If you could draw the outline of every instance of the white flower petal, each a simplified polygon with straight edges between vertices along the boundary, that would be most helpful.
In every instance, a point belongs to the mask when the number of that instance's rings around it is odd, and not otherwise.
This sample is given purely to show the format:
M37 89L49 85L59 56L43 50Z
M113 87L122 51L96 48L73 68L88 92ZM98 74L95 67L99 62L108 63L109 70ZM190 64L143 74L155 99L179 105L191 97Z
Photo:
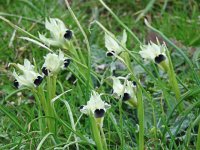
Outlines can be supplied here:
M108 51L112 52L113 51L117 54L119 54L122 50L121 46L109 35L106 33L105 34L105 47L106 47Z
M131 81L127 81L125 91L125 93L127 93L132 96L135 95L133 87L133 83Z
M79 110L84 114L88 114L88 110L89 111L87 107L88 106L82 106L84 107Z
M108 52L113 52L117 54L117 55L123 51L123 47L119 44L118 43L113 37L115 36L111 33L109 33L113 36L108 35L110 34L105 33L105 47L107 48ZM127 35L125 29L123 32L122 38L121 36L120 43L125 47L126 47Z
M118 44L111 36L106 33L105 36L105 45L109 52L110 51L116 51L116 49L119 49L119 45Z
M24 65L18 64L17 65L18 67L21 71L26 70L33 71L34 70L34 66L31 64L29 60L25 59L24 60Z
M111 106L111 105L105 102L104 105L104 106L106 110L110 108Z
M124 88L125 88L123 84L121 82L119 78L113 77L112 76L113 82L113 92L115 95L116 93L118 97L121 97L123 94Z
M28 59L24 59L24 66L27 70L32 71L34 70L34 66L32 65Z
M59 51L59 58L60 60L64 60L64 54L60 49Z
M40 34L39 33L39 37L42 42L48 46L52 45L55 46L61 46L62 44L63 43L57 40L58 39L46 38L44 35Z

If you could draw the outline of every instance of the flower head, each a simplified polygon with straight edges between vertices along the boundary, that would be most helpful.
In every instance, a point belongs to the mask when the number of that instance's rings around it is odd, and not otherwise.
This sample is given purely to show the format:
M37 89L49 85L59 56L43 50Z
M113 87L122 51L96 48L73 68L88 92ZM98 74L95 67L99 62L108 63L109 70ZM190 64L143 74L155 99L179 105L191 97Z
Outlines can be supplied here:
M113 37L106 33L105 34L105 47L106 47L108 51L107 52L107 56L113 56L115 54L117 55L123 51L123 47L121 47L118 43ZM122 37L120 41L123 46L124 46L126 45L127 37L126 31L124 29Z
M104 115L106 111L106 110L110 108L110 105L103 101L102 100L100 96L97 92L93 91L92 91L90 99L87 103L87 105L83 106L82 107L80 110L82 113L89 115L91 113L93 114L95 118L100 118L104 117Z
M122 98L122 101L133 107L137 105L136 91L136 87L137 85L135 81L132 82L127 80L126 78L120 77L116 78L118 77L112 77L113 81L113 93L115 97L119 99ZM124 80L124 84L121 83L120 78Z
M64 47L66 42L72 38L73 34L73 32L71 30L67 29L65 25L60 19L54 18L50 18L48 19L50 20L46 19L45 24L46 29L50 31L51 37L52 38L47 38L43 35L39 33L39 37L43 43L44 41L44 43L49 46L51 45L56 46L60 47L58 46Z
M167 59L165 52L166 51L166 47L163 43L163 45L156 45L155 43L151 42L147 45L145 45L141 46L141 51L138 53L142 56L141 57L147 60L149 60L153 61L158 64Z
M13 75L15 77L14 86L17 88L19 88L23 86L31 87L35 87L40 85L43 79L43 77L38 73L34 71L34 67L26 58L24 61L24 65L18 64L17 63L17 67L21 70L22 74L18 75L14 70Z
M54 53L49 53L44 57L45 59L45 61L42 68L42 72L46 75L48 76L49 75L57 74L59 71L67 67L70 63L70 59L66 58L65 56L64 58L64 55L62 51L59 51L59 55L58 55Z

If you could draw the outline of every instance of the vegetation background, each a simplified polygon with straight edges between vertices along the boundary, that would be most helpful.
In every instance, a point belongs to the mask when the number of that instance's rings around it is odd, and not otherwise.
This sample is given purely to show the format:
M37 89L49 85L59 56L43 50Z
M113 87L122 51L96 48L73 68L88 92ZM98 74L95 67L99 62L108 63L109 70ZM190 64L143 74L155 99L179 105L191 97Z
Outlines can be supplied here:
M185 99L186 109L180 116L175 113L171 114L166 105L162 100L169 99L170 106L174 108L173 95L170 95L170 83L162 81L167 93L163 99L162 91L163 89L142 70L138 64L135 64L134 70L138 75L146 90L153 95L153 101L144 98L145 112L145 145L147 149L194 149L196 144L198 125L200 120L199 111L199 104L195 103L199 101L199 85L194 78L190 69L184 59L174 48L169 46L172 56L174 67L177 74L183 98ZM34 120L37 108L34 104L33 96L28 92L17 92L13 85L12 71L8 66L9 62L23 63L24 58L30 59L34 58L41 66L43 62L43 57L47 52L34 44L20 39L23 34L17 31L0 19L0 104L0 149L35 149L40 141L37 132L37 123L33 124L33 128L36 132L28 132L28 124ZM147 28L144 23L144 16L148 19L152 26L159 30L184 52L190 59L199 78L200 30L200 0L105 0L105 2L120 19L125 24L132 30L144 44L151 40L155 42L157 36L162 43L163 39L161 36ZM80 49L87 53L85 48L82 34L68 11L64 1L62 0L0 0L0 15L34 35L38 37L38 32L44 33L45 29L44 24L44 20L49 17L62 19L69 28L73 30L80 46ZM121 35L123 28L102 5L98 0L70 0L71 7L88 36L92 54L91 58L93 70L97 71L100 64L109 64L111 59L105 57L106 49L104 43L104 32L96 25L92 25L90 33L89 30L90 23L95 19L102 23L107 29L116 35ZM137 146L138 123L137 116L137 112L130 109L123 105L123 124L124 130L120 134L125 143L121 144L118 136L117 129L112 126L112 120L110 116L106 119L104 124L109 145L109 149L130 149ZM70 96L66 97L71 106L75 120L80 116L79 106L86 103L89 94L85 94L84 86L79 83L77 87L69 80L65 80L66 76L70 71L65 71L60 76L60 80L64 81L63 86L65 90L72 89ZM88 121L84 116L80 121L77 128L81 130L81 134L89 137L90 133L87 127ZM128 40L127 48L137 52L141 49L129 35ZM162 127L167 124L160 124L163 120L168 121L168 125L171 135L164 133ZM100 90L111 93L112 89L110 85L102 84ZM112 104L111 112L116 116L119 114L115 100ZM127 75L127 70L122 67L116 74L123 76ZM61 128L64 131L60 136L64 142L70 133ZM153 70L155 77L159 78L153 66L148 66L149 70ZM24 127L26 132L22 131L16 124L18 123ZM66 121L70 118L63 113L62 119ZM44 144L44 149L52 149L53 147ZM87 144L82 144L81 148L86 149L88 148ZM98 82L94 79L94 86L100 86ZM26 139L27 134L32 136L31 140ZM105 70L99 74L103 76ZM165 74L162 79L167 80ZM73 145L68 149L74 149ZM155 128L159 129L155 133ZM59 108L65 108L63 105Z

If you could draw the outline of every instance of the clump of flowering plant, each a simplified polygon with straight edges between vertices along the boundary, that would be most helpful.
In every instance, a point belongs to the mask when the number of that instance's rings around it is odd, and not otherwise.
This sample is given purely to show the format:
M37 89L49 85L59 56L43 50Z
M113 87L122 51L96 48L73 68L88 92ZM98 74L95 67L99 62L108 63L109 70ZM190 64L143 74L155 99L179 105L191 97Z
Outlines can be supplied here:
M19 64L12 64L19 70L18 74L14 69L13 74L14 78L15 78L14 82L14 86L17 88L25 87L29 88L32 92L35 98L37 104L40 109L38 112L38 116L41 117L43 111L45 115L45 117L50 117L52 118L47 118L44 123L44 122L40 120L39 122L39 126L41 129L42 133L44 133L46 129L43 124L46 124L48 127L49 132L56 134L56 127L55 122L53 118L55 117L54 111L52 107L51 101L56 95L56 90L57 76L59 72L69 66L70 62L70 59L66 58L61 50L58 55L55 53L48 53L45 58L45 61L42 68L41 72L43 72L43 75L39 74L36 70L34 65L31 64L29 60L25 59L24 58L24 63L23 65ZM44 86L40 86L41 83L46 81L46 84L47 88ZM44 75L48 76L46 77L48 78L44 78Z
M163 70L168 73L170 83L172 84L172 90L174 91L176 99L179 100L181 96L179 86L178 88L178 83L176 77L170 56L170 55L166 46L165 43L161 45L159 43L158 45L152 42L151 42L147 45L145 45L141 46L141 51L139 53L143 59L144 58L145 60L149 60L154 62L155 63ZM181 112L183 109L183 104L182 102L179 106L179 111Z
M101 98L101 95L94 91L92 91L90 99L87 103L87 105L82 106L80 110L83 113L88 115L90 119L92 131L93 136L96 143L98 149L107 149L107 146L104 133L103 130L103 121L106 111L111 107L108 103L104 102Z

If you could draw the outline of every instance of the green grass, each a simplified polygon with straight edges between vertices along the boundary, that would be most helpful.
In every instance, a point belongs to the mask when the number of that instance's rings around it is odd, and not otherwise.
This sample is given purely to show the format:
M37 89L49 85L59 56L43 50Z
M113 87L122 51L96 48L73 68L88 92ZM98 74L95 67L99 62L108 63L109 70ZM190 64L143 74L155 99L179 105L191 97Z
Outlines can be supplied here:
M13 28L4 21L0 19L0 34L1 38L0 43L0 149L46 149L61 148L76 149L76 143L74 143L74 133L80 140L79 149L96 149L93 136L91 132L89 117L85 115L81 116L79 109L80 106L85 104L89 100L90 92L93 89L100 93L105 93L101 98L111 104L111 107L105 115L103 128L107 144L108 150L119 149L127 150L139 148L140 142L138 125L141 120L142 112L131 108L112 97L112 82L107 78L111 75L109 68L112 58L106 57L106 49L104 43L104 32L100 26L95 23L91 24L95 19L101 23L105 28L117 36L121 35L124 28L128 28L130 32L127 32L128 36L127 46L134 74L133 78L140 80L144 110L144 140L144 147L147 149L198 149L200 139L199 120L200 79L199 64L200 29L199 24L200 5L198 0L194 1L156 1L152 4L147 0L142 1L122 0L106 0L104 1L120 20L117 20L99 1L89 0L85 1L79 0L74 0L70 5L81 26L86 33L88 39L91 52L91 57L88 52L88 48L84 40L84 36L71 14L68 10L64 1L50 0L5 0L0 2L0 15L6 18L16 25L38 38L38 32L45 33L44 20L49 17L56 17L65 22L66 26L73 30L77 40L76 49L80 50L88 68L88 61L91 61L90 71L74 61L67 70L60 73L58 77L56 96L70 89L72 90L63 95L55 101L54 106L56 114L57 132L56 137L47 132L41 136L37 120L45 120L45 117L38 119L38 114L39 108L31 92L27 90L16 90L13 86L12 67L8 67L8 63L23 63L24 58L31 60L35 59L37 66L41 67L43 63L43 57L49 52L35 44L19 38L28 35ZM180 100L184 103L185 109L179 113L174 92L171 89L171 85L168 81L168 76L159 72L158 66L151 64L144 64L143 61L137 53L140 50L138 41L132 36L133 32L141 42L145 43L149 40L154 41L157 35L162 41L164 38L167 44L178 81L178 83L181 94ZM151 29L144 24L144 18L137 20L141 10L145 10L145 15L154 29ZM123 67L116 71L117 76L125 76L130 73L132 73L130 69ZM71 120L68 106L60 100L68 101L76 127L76 132L71 125ZM78 81L74 85L72 80L66 80L66 78L71 72ZM105 64L109 66L103 71L97 72L96 67L101 64ZM65 51L66 54L70 55L70 51ZM83 63L81 59L78 63ZM91 139L91 144L87 139ZM57 48L50 47L54 50ZM197 136L199 139L197 143Z

